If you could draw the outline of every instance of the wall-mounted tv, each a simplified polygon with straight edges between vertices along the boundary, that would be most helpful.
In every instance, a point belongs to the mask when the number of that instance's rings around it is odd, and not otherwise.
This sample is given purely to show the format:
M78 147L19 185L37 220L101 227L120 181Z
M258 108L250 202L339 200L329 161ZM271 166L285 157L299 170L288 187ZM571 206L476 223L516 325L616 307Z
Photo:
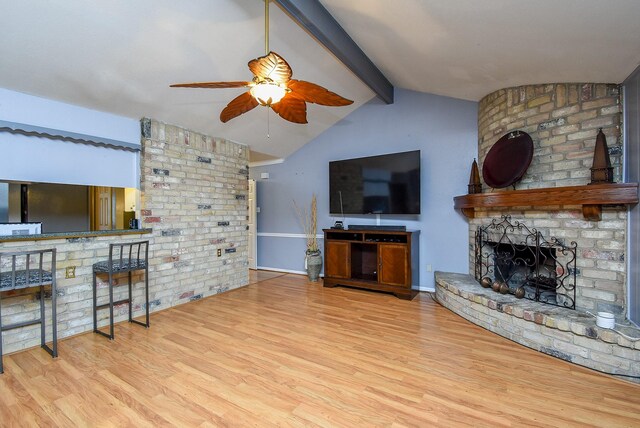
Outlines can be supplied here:
M330 199L330 214L420 214L420 150L406 152L343 160L331 161L329 165Z

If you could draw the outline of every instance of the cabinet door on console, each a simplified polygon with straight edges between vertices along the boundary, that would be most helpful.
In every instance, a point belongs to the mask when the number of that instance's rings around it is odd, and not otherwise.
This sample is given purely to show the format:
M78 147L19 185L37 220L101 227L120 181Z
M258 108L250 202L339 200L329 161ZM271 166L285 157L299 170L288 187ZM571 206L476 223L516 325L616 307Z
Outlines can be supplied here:
M325 276L335 278L351 278L350 253L350 242L339 242L328 240L325 243Z
M384 284L404 286L410 285L409 280L408 251L407 245L397 244L390 244L384 243L379 245L378 249L379 255L379 282Z

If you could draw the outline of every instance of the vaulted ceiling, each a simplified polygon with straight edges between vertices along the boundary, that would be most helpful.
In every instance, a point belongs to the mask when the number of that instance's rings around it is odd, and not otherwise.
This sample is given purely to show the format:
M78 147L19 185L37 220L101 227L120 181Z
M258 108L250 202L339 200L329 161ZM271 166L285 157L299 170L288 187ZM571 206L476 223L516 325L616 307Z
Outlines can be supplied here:
M261 107L223 125L217 117L228 101L241 93L241 89L204 90L168 88L171 83L195 81L250 80L246 62L264 54L263 0L113 0L93 3L82 0L0 0L0 26L3 35L0 44L0 87L134 118L150 117L249 145L253 150L277 157L286 157L376 95L364 83L276 5L271 4L271 49L285 57L294 70L294 78L315 82L355 101L352 106L335 108L309 105L307 126L288 123ZM640 0L538 0L534 1L514 0L319 0L394 86L476 101L495 89L523 84L567 81L622 82L640 63Z

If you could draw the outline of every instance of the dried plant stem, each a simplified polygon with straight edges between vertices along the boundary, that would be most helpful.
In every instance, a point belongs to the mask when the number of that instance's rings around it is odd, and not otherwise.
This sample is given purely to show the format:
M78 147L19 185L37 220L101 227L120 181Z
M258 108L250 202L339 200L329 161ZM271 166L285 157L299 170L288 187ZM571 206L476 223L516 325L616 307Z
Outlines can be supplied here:
M317 202L316 195L313 193L310 210L309 212L306 208L300 208L294 200L293 203L296 214L303 228L307 243L307 252L313 252L318 251L317 234Z
M316 196L317 195L313 194L311 203L310 228L309 232L307 235L307 242L308 248L312 251L318 251L317 236L317 203Z

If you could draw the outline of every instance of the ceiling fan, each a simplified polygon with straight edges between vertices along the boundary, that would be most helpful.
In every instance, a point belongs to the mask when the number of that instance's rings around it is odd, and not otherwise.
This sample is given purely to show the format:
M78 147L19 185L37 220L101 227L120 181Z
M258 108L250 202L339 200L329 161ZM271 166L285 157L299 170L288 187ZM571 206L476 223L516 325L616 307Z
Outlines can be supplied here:
M206 82L194 83L185 83L169 85L173 87L202 88L226 88L249 87L248 91L233 99L222 111L220 115L220 120L225 123L234 118L253 109L259 105L265 106L270 108L284 119L294 123L307 124L306 107L307 102L328 106L344 106L352 104L353 102L316 84L301 80L292 79L292 70L288 63L278 54L269 50L269 0L265 0L265 55L249 61L248 66L254 76L251 81Z

